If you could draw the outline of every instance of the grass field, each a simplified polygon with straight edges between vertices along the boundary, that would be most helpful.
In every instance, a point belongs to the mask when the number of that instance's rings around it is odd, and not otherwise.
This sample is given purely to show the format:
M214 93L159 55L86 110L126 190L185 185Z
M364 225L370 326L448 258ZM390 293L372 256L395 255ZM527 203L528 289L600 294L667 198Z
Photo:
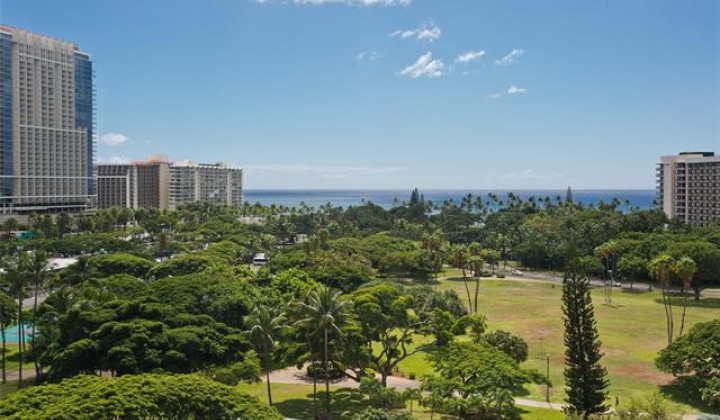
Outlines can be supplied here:
M673 377L660 372L653 364L658 351L666 346L665 314L658 292L613 292L613 306L603 304L603 289L595 289L592 294L604 356L603 363L608 368L610 383L610 397L614 403L616 396L623 402L634 396L645 394L669 383ZM554 386L551 390L551 401L562 402L564 398L563 379L564 350L560 284L536 281L482 280L481 285L479 311L487 316L490 330L503 329L523 337L530 345L530 359L525 366L546 372L545 353L550 354L550 377ZM707 298L697 305L689 300L686 322L686 329L698 322L704 322L720 317L720 300ZM432 373L432 368L425 362L424 354L420 353L402 362L399 369L406 375L414 374L418 377ZM439 290L454 290L466 301L466 296L462 279L443 280L438 286ZM530 386L526 398L543 400L545 389L539 386ZM678 321L682 307L677 305L675 309ZM704 407L684 407L689 411L695 411ZM676 401L684 403L693 403L689 401Z
M271 384L274 406L285 416L303 420L313 418L312 390L311 385ZM332 398L331 409L334 418L346 418L367 408L367 404L357 390L353 389L331 387L331 394ZM562 413L547 409L518 407L518 413L522 419L533 420L561 420L565 418ZM244 384L237 387L241 391L257 397L263 402L267 402L267 394L264 382L250 385ZM413 409L413 418L425 420L430 420L430 413L425 411L415 403ZM322 411L324 398L323 387L319 383L317 409ZM409 405L402 411L409 412ZM435 414L435 419L442 418Z

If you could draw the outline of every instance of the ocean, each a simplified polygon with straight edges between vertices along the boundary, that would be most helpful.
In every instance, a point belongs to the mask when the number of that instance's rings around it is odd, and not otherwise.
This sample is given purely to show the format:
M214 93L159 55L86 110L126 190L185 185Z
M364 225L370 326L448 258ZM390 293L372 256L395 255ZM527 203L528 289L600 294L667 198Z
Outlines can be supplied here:
M258 190L245 190L244 197L246 203L254 203L258 202L264 205L270 205L274 204L291 207L295 207L304 202L308 206L316 207L329 203L334 206L346 208L350 206L355 206L370 202L386 208L392 207L395 202L409 201L411 190ZM643 209L651 209L657 193L653 190L573 190L574 201L587 205L596 204L601 200L608 203L615 198L620 199L623 203L628 202L630 207L637 207ZM426 200L439 204L451 198L459 204L462 197L470 193L475 196L480 195L486 198L489 192L495 193L503 201L507 196L508 190L421 190ZM553 199L558 195L565 199L567 190L517 190L511 191L523 199L531 197L542 198L548 196ZM628 205L622 205L623 210L629 209Z

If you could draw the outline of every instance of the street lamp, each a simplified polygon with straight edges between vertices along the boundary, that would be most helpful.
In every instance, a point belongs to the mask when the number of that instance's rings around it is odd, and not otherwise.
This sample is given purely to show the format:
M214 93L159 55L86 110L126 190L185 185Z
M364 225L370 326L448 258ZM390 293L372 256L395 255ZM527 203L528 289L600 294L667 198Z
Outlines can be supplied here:
M549 353L545 353L546 365L546 402L550 403L550 389L551 385L550 378L550 355Z

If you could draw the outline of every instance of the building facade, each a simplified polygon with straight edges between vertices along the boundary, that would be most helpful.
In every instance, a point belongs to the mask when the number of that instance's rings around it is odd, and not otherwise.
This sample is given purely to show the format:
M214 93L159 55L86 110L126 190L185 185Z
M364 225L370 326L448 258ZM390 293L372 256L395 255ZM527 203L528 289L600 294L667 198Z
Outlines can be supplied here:
M169 163L160 161L151 161L149 162L137 162L126 164L101 164L97 166L98 198L98 207L105 208L116 206L130 208L150 208L167 209L169 205Z
M720 218L720 157L711 152L685 152L675 156L662 156L657 169L658 202L670 219L677 219L695 226L704 226Z
M93 64L89 55L71 43L0 25L0 214L20 214L85 210L92 207L97 194L94 171L95 143L95 109Z
M170 207L173 208L190 203L199 202L237 206L242 205L243 201L243 173L241 168L229 167L221 163L211 164L199 164L189 161L175 162L170 168Z

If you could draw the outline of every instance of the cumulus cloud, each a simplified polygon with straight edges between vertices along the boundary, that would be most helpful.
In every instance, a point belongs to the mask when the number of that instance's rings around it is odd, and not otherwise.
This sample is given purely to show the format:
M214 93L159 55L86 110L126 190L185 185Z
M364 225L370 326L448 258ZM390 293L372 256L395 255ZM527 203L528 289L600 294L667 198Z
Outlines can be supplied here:
M520 57L524 55L525 51L521 49L513 49L512 51L500 59L495 61L495 64L499 66L506 66L518 61Z
M440 60L433 60L432 52L428 52L420 57L416 62L397 73L396 75L402 77L409 77L414 79L419 78L424 76L432 78L441 77L444 73L444 63Z
M522 94L527 92L527 89L512 85L507 89L507 93L511 95L516 94Z
M440 28L431 23L429 24L423 24L420 28L407 30L398 30L393 32L388 35L392 38L409 39L415 39L419 41L427 41L431 42L440 38L442 34L442 32Z
M468 63L479 59L485 56L487 52L483 51L469 51L467 52L459 55L455 61L457 63Z
M122 134L116 133L109 133L104 135L100 138L100 142L106 146L115 147L123 145L129 141L129 137Z
M382 57L378 52L374 51L368 51L366 52L362 52L358 54L357 54L355 58L357 62L362 63L374 62Z
M500 98L505 94L512 95L523 94L528 92L528 89L516 86L517 85L511 85L507 90L490 94L490 95L487 96L491 99L496 99Z
M277 3L287 4L291 2L300 5L312 5L335 4L344 4L354 6L408 6L415 0L251 0L252 2L264 4Z

